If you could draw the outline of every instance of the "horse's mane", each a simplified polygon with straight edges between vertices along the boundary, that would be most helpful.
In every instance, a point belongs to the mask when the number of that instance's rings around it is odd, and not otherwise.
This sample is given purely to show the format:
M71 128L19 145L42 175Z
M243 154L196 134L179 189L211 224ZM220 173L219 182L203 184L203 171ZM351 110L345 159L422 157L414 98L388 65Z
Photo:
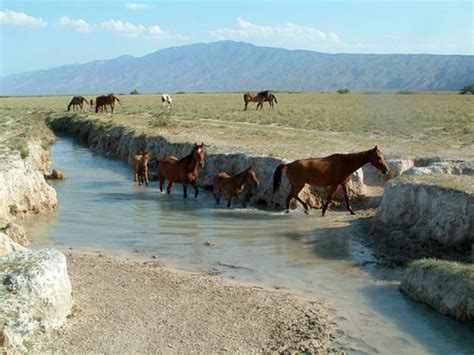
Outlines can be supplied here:
M194 149L193 151L192 149L191 153L184 157L179 160L179 163L185 163L186 167L187 166L192 162L193 158Z
M265 90L267 91L262 91L257 94L261 96L266 96L269 92L269 90Z

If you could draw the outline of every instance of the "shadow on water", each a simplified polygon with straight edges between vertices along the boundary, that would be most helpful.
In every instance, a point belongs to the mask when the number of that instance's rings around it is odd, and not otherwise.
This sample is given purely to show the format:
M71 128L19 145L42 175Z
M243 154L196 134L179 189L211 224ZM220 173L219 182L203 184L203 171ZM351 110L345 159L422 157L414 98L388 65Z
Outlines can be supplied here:
M24 223L28 233L43 245L58 245L96 250L117 251L121 255L148 257L154 255L173 266L191 270L220 272L225 276L270 286L288 288L298 293L324 299L333 306L345 327L356 337L368 342L367 351L398 352L470 352L473 348L474 333L467 330L465 326L404 297L398 290L398 281L403 273L399 270L387 269L375 264L371 251L360 242L365 220L357 216L350 216L345 212L331 211L323 218L318 210L312 210L309 217L299 210L284 213L259 210L252 208L242 209L237 202L230 210L223 204L216 206L212 193L201 190L197 199L192 196L183 200L181 185L176 185L172 195L158 192L158 182L152 182L149 187L135 185L131 169L124 163L91 153L83 143L60 137L51 152L54 166L64 171L70 179L54 184L61 204L57 212L36 217Z

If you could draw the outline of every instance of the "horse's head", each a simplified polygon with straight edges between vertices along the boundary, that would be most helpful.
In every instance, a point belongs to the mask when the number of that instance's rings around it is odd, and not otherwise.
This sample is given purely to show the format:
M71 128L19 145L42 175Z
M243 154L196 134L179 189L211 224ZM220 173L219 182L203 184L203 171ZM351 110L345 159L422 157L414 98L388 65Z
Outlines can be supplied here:
M253 181L256 186L258 187L260 184L260 183L254 171L249 166L246 171L246 181Z
M203 166L203 169L205 165L204 154L204 144L199 145L196 143L193 148L193 156L200 164L202 168Z
M93 99L90 99L90 106L93 107L95 103Z
M149 157L148 152L144 151L141 158L142 164L143 173L147 174L148 173L148 169Z
M388 173L389 169L388 165L385 160L382 151L377 147L379 146L375 146L374 148L370 150L370 163L384 174Z

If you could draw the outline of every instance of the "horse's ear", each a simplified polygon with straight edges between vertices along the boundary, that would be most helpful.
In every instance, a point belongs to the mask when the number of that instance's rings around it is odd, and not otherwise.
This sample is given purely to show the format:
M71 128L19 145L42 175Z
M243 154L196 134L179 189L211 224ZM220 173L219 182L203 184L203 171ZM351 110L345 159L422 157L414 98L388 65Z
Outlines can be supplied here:
M374 150L377 150L378 148L377 144L374 148Z
M204 147L204 143L202 141L201 146L202 147Z

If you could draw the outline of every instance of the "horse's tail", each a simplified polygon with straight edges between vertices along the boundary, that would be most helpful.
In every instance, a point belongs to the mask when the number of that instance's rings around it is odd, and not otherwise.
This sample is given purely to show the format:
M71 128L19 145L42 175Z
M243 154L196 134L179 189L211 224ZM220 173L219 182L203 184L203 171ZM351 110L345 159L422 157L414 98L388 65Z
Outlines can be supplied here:
M114 95L114 100L115 98L120 105L121 105L121 104L120 100L116 97Z
M243 95L244 101L246 104L248 101L248 97L247 93Z
M282 174L285 169L286 171L287 165L288 164L280 164L276 169L274 173L273 180L273 193L276 193L279 189L280 187Z
M275 95L272 94L273 100L274 98L275 103L279 103L278 102Z

